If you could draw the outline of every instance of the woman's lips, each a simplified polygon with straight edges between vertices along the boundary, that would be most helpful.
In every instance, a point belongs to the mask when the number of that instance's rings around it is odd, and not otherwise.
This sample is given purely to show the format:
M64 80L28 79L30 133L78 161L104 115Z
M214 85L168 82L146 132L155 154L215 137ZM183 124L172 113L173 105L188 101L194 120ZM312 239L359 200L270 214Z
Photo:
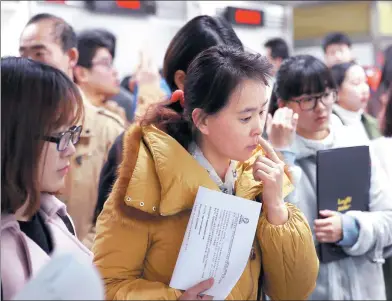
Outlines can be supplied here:
M70 166L68 165L58 171L60 172L60 173L65 175L66 174L68 173L69 169Z
M249 146L246 148L253 151L257 146L257 144Z
M321 123L325 122L327 120L327 116L321 116L316 118L316 122Z

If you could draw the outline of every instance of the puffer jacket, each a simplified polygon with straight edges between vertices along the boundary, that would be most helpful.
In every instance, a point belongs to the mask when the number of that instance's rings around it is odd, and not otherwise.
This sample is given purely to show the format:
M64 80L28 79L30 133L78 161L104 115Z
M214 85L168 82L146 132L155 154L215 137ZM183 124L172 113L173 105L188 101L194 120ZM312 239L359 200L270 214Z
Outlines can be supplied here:
M93 247L94 261L104 280L106 288L106 298L112 300L177 300L183 292L168 287L173 272L193 205L199 186L219 190L206 171L181 145L170 136L152 126L142 127L135 125L125 133L123 159L119 171L119 176L98 220L96 228L97 232ZM265 293L275 300L295 300L306 299L314 289L318 272L318 261L312 238L311 230L304 215L294 205L288 204L289 220L283 225L275 226L269 223L263 213L260 217L254 242L256 256L251 256L241 277L226 300L255 300L257 296L260 271L263 265L264 275L263 288ZM235 189L237 196L251 200L255 199L262 191L262 184L253 180L251 160L238 165ZM286 193L292 188L287 180L284 189Z

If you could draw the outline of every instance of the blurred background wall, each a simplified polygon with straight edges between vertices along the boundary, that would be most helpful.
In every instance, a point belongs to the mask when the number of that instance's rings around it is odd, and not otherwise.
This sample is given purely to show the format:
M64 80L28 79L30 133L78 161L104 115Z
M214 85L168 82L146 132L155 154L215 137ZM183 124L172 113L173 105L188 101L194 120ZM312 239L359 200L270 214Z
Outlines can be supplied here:
M338 30L346 32L353 40L353 51L359 62L364 65L376 65L380 63L382 50L392 41L392 2L388 1L147 1L155 7L155 12L151 14L120 13L91 11L86 7L86 3L95 1L1 1L1 55L18 55L18 41L20 33L28 19L35 14L44 12L54 14L63 18L72 25L77 32L84 29L102 27L112 31L117 37L117 50L115 63L121 77L132 72L138 60L140 50L148 51L158 66L162 66L163 56L170 41L179 28L186 22L195 16L202 14L215 15L223 14L228 6L258 10L263 12L263 26L232 25L245 46L255 51L263 53L263 43L270 38L279 36L287 41L294 53L308 53L323 59L321 44L322 37L329 31ZM119 1L99 1L102 7L109 7Z

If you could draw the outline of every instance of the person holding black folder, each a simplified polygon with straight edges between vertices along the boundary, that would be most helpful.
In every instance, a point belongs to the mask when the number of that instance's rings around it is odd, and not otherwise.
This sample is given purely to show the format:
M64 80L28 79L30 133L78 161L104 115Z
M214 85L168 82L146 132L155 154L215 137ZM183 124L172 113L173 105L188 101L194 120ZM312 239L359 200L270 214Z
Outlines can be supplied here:
M371 142L371 146L373 147L375 153L379 159L386 174L388 179L388 183L392 183L392 121L392 81L390 84L389 92L387 91L385 96L387 99L389 93L389 98L386 102L386 109L384 114L383 131L383 136ZM386 284L387 300L392 300L392 255L387 258L385 264L383 265L385 284ZM390 78L392 79L392 68Z
M385 175L372 151L366 146L358 146L358 141L352 127L334 121L331 117L332 107L336 100L336 86L326 65L311 55L299 55L287 59L278 71L275 91L277 95L279 107L287 107L293 111L292 118L298 113L298 122L291 135L287 135L287 144L278 146L282 153L295 153L295 163L291 168L296 188L287 200L296 204L306 216L312 228L316 248L319 252L320 268L316 287L309 299L314 300L353 300L368 299L379 300L386 299L382 267L385 258L392 253L392 191ZM269 140L274 141L272 131Z

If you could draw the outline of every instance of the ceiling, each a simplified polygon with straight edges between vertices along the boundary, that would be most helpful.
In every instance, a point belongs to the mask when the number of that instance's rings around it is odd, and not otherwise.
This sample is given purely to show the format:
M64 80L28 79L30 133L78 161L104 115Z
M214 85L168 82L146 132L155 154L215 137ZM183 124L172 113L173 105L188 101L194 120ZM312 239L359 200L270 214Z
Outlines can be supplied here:
M274 1L270 0L272 1L263 1L261 2L266 2L272 4L287 6L303 6L316 5L324 2L324 3L329 1Z

